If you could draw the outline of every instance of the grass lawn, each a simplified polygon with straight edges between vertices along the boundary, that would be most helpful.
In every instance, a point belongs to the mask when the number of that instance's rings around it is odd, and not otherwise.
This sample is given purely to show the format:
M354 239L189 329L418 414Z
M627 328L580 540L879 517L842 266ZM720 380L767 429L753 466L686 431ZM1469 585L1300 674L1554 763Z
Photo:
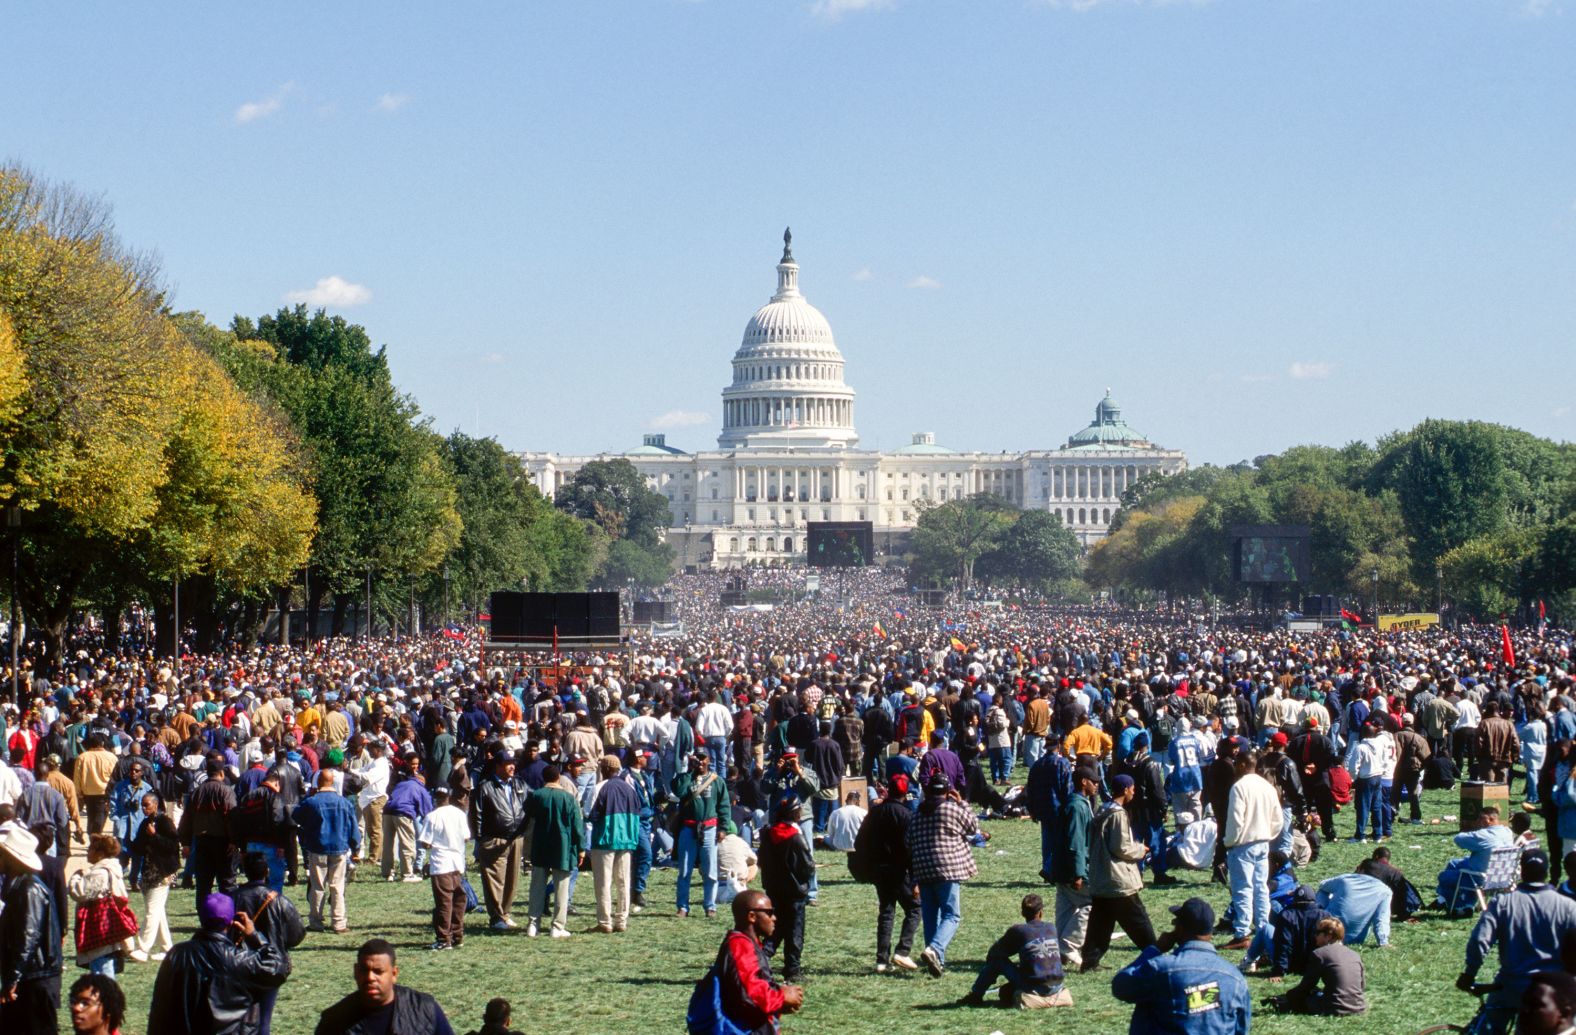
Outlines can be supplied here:
M709 966L725 929L725 909L716 920L673 917L674 870L654 872L646 912L634 918L626 935L596 935L589 871L578 882L572 940L526 939L522 881L518 932L493 936L475 913L464 948L430 954L430 886L363 882L349 889L350 935L311 935L293 954L294 972L282 992L273 1023L278 1035L311 1034L321 1010L350 991L354 948L367 936L386 936L400 948L400 981L437 996L459 1034L478 1028L484 1002L498 995L512 1000L515 1026L527 1035L548 1032L680 1031L692 984ZM850 879L839 853L820 852L821 904L809 912L806 941L806 1008L783 1023L791 1035L900 1030L906 1035L1019 1033L1070 1028L1081 1032L1125 1033L1130 1009L1110 996L1110 970L1069 978L1074 1008L1032 1012L955 1008L992 941L1017 917L1017 902L1028 891L1040 891L1037 826L1024 820L988 824L994 840L978 853L981 873L963 889L963 925L949 951L949 973L938 981L924 973L877 975L874 971L875 893ZM1338 1028L1405 1034L1440 1021L1464 1022L1475 1009L1475 1001L1454 988L1470 923L1433 918L1393 927L1393 948L1363 947L1371 1009L1365 1018L1341 1021L1280 1017L1256 1010L1261 998L1285 989L1262 978L1249 978L1256 1009L1255 1032L1302 1033ZM1400 826L1390 844L1395 862L1430 899L1436 873L1455 852L1449 840L1457 825ZM1190 872L1181 886L1143 893L1157 931L1170 925L1165 907L1199 893L1222 912L1228 890ZM156 965L130 964L122 977L128 998L127 1035L143 1035ZM1330 844L1303 878L1309 885L1352 868L1371 851L1370 845ZM192 892L171 895L171 918L178 939L194 927ZM1424 813L1432 817L1459 812L1454 792L1429 792ZM1105 963L1120 968L1134 955L1118 940ZM1340 832L1351 834L1350 808L1336 817ZM305 914L305 887L288 889ZM65 985L81 973L68 961Z

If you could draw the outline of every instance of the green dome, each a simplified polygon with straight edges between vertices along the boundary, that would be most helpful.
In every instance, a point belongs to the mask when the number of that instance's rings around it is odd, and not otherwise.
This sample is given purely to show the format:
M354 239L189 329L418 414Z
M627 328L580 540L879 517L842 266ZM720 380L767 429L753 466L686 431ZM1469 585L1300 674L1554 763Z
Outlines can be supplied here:
M1068 448L1089 447L1117 447L1149 444L1146 437L1121 419L1121 410L1107 389L1105 396L1097 405L1093 422L1087 427L1070 437L1068 441Z

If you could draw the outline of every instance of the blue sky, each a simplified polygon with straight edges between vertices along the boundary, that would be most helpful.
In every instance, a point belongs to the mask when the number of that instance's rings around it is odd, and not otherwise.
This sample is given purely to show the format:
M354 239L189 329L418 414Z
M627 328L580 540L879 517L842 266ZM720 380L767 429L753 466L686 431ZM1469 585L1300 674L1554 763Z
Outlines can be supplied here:
M1576 13L1559 0L1048 2L1044 0L584 0L558 3L36 4L7 12L8 55L0 65L0 156L110 199L127 242L160 252L176 303L223 323L307 296L366 326L436 427L495 435L509 448L591 452L627 448L655 429L683 448L713 448L730 359L749 314L771 294L782 227L792 224L804 292L830 319L855 389L862 446L892 448L924 429L956 449L1052 448L1085 423L1107 385L1138 429L1198 461L1228 462L1300 443L1371 439L1429 416L1486 419L1569 440L1576 301Z

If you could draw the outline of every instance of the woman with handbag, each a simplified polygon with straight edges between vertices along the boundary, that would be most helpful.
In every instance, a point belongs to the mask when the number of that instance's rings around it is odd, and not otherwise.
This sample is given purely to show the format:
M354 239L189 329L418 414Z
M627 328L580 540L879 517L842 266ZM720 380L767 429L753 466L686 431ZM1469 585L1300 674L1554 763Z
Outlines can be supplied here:
M75 933L78 965L92 972L114 978L121 955L138 929L136 919L129 906L126 886L119 858L121 848L118 838L108 834L97 834L90 837L87 853L88 867L72 875L66 888L72 899L78 903Z
M171 818L162 810L159 795L150 793L144 796L141 805L142 813L137 838L144 862L141 890L144 902L144 914L141 927L129 956L136 962L161 961L174 944L166 913L166 904L171 887L181 869L180 845L176 828Z

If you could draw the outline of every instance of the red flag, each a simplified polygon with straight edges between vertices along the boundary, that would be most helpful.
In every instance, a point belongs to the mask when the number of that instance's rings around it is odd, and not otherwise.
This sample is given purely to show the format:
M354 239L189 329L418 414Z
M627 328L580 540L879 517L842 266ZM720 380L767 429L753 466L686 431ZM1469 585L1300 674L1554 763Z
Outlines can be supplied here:
M1502 625L1502 653L1504 661L1507 667L1512 669L1516 666L1515 656L1510 634L1508 629L1508 625Z
M1540 620L1546 618L1546 611L1544 601L1539 598L1538 605L1538 612Z

